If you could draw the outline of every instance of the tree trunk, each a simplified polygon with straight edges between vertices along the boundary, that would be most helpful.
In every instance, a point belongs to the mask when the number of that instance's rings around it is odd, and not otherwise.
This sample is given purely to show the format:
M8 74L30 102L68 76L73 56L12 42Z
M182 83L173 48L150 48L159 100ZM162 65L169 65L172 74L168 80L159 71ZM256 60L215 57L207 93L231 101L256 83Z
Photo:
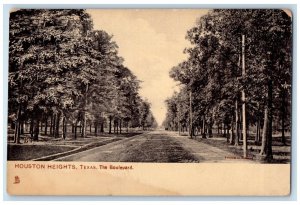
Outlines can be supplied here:
M260 139L260 120L258 117L256 124L256 132L255 141L255 145L259 145Z
M81 130L82 128L81 137L84 138L86 137L86 118L85 113L84 111L82 122L82 126Z
M21 123L20 121L20 134L23 135L24 133L24 126L25 124L23 120Z
M44 134L47 135L48 131L48 115L45 120L45 130Z
M104 122L101 122L100 131L102 133L104 133Z
M122 119L120 119L119 124L119 131L121 135L122 132Z
M213 137L212 130L212 126L213 126L211 122L209 123L208 132L209 138L212 138Z
M65 141L66 135L66 128L65 125L66 127L65 122L65 116L63 116L62 123L62 137Z
M109 116L109 134L111 134L112 122L112 118L113 117Z
M226 131L226 126L224 122L223 123L223 137L226 138L227 138Z
M28 127L28 123L25 121L23 122L24 126L24 133L22 134L28 133L29 129Z
M273 113L273 107L272 109L273 103L273 83L272 79L269 79L268 84L268 110L269 108L268 115L268 130L267 134L266 149L267 147L266 154L266 160L268 161L273 159L272 146L272 131Z
M265 109L264 123L262 141L262 145L260 154L262 155L266 155L266 160L270 160L273 159L272 150L272 108L272 85L272 80L269 80L268 83L268 104Z
M114 120L113 125L113 132L116 133L116 124Z
M16 122L15 131L14 139L14 143L20 144L20 129L21 119L20 121L21 115L21 104L19 104L18 109Z
M286 113L285 104L285 100L286 96L284 88L283 90L282 88L281 104L281 133L282 131L281 136L281 143L282 141L283 145L286 145L285 130L285 124L284 124Z
M77 138L77 127L78 123L77 120L74 128L74 137L76 141Z
M82 131L81 135L83 138L86 137L86 128L87 124L86 119L86 111L85 111L87 104L87 95L89 86L87 84L86 86L85 96L84 103L83 117L82 124Z
M229 141L230 145L233 145L234 143L234 135L235 137L234 132L234 117L232 117L231 125L231 129L230 140Z
M204 132L205 132L203 128L203 121L201 120L197 128L198 130L198 135L202 137L204 136Z
M190 138L193 138L193 116L192 101L192 91L190 90L189 94L189 98L190 102L189 103L189 110L190 114L189 112L190 117L190 121L189 126L190 124L189 131Z
M57 132L57 124L58 118L57 114L55 114L53 120L53 136L54 138L58 137L56 136Z
M68 119L66 119L64 129L65 129L64 134L65 132L65 139L67 136L67 127L68 123L67 125Z
M229 124L226 124L226 136L228 144L230 141L230 134L229 131L230 133Z
M261 121L259 118L259 122L258 127L259 125L258 134L258 142L261 142Z
M39 135L39 126L40 122L39 119L36 119L36 121L34 125L34 132L33 139L34 141L38 141L39 137L38 139Z
M267 129L268 125L268 109L266 105L264 113L264 124L263 126L262 141L260 155L265 155L267 151L266 152L267 148L267 137L268 127Z
M10 123L10 127L11 129L15 129L15 126L16 122L12 121Z
M34 131L34 121L33 117L31 117L30 126L30 135L31 139L33 139Z
M115 124L116 128L116 133L119 134L119 125L118 120L114 123L117 123Z
M226 140L228 144L229 142L229 136L230 138L229 134L228 129L229 131L228 126L228 124L225 125L224 123L224 131L226 136ZM225 126L226 126L226 127L225 128Z
M54 114L53 117L53 126L52 130L53 134L52 132L54 138L56 134L56 130L57 118L57 114Z
M203 115L202 126L202 130L203 130L202 134L202 138L208 138L206 136L206 132L205 119L205 115Z
M58 138L59 136L60 121L61 114L59 114L61 113L57 114L56 118L55 122L56 120L55 131L55 138Z
M97 129L98 127L96 123L95 122L94 129L94 133L97 135L98 130Z
M50 136L53 136L53 114L51 114L50 123Z
M14 139L14 143L20 144L20 123L17 119L15 127Z

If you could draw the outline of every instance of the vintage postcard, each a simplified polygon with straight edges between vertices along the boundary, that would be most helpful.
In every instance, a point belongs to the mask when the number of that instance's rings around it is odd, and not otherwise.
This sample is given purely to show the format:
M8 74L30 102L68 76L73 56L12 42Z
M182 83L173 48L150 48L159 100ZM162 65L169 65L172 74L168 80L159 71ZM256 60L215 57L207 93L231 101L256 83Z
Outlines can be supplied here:
M7 190L10 195L61 195L166 196L286 196L290 194L291 170L291 144L292 12L285 9L12 9L9 18L9 51L7 153Z

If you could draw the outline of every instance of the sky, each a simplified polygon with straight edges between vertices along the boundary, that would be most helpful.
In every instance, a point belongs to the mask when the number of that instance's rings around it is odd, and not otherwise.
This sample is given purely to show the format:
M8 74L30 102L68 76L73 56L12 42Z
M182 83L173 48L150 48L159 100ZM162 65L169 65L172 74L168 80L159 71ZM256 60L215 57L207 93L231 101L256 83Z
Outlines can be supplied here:
M113 39L119 47L119 56L124 57L124 65L129 68L138 79L142 81L141 88L139 92L143 99L147 99L151 104L151 109L158 123L161 124L165 118L166 110L165 100L172 95L174 91L178 89L178 83L169 77L169 72L171 68L186 59L187 56L183 53L184 48L191 46L185 38L187 31L195 25L197 19L208 12L208 10L182 9L178 10L174 9L149 9L145 10L141 9L113 9L109 10L103 9L96 9L94 10L87 10L93 20L95 30L104 30L109 34L113 35Z

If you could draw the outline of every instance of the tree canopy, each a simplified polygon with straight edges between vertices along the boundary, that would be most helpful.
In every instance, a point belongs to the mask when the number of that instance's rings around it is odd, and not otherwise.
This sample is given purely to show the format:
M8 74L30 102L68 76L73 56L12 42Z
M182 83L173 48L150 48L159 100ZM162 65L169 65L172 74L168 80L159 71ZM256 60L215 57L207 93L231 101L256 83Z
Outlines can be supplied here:
M121 121L127 122L127 126L143 127L145 123L145 118L153 118L152 112L144 113L143 107L146 102L139 95L138 91L140 82L130 70L123 65L123 60L118 54L118 47L109 34L102 30L93 30L93 22L87 11L80 9L53 9L49 10L43 9L22 9L10 13L9 48L9 121L15 124L15 142L20 143L20 124L31 123L31 132L34 139L38 140L40 123L47 123L51 121L50 131L53 136L58 137L60 127L63 126L62 133L64 139L66 134L65 125L82 126L82 137L86 135L85 131L87 123L94 125L96 130L97 124L103 126L108 120L120 123L121 130ZM151 123L148 119L151 127L155 120ZM112 126L110 122L110 131Z
M192 125L200 129L202 133L211 132L213 126L221 127L225 130L231 130L232 135L229 142L238 145L238 141L242 138L240 131L241 126L259 125L263 122L263 132L261 154L270 159L272 158L272 136L274 124L274 119L281 122L283 131L291 123L287 117L290 113L291 97L291 50L292 42L291 18L284 10L270 9L216 9L199 18L195 26L188 31L186 37L191 42L192 47L184 49L188 56L186 60L171 69L170 76L183 85L182 89L166 102L168 109L167 117L164 123L167 128L176 129L186 125L193 118ZM242 35L245 36L244 56L246 73L242 75ZM247 119L245 125L241 125L241 107L244 103L246 107ZM188 108L188 100L191 100L192 110L192 114ZM241 101L241 92L245 92L246 100ZM188 92L192 92L192 99L188 97Z

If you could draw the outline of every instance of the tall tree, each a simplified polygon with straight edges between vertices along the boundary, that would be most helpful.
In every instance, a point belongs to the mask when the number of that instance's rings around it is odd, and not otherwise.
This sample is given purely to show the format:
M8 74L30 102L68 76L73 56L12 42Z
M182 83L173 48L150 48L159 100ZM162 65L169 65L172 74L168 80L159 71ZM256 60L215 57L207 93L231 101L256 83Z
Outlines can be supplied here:
M247 127L249 123L256 123L258 128L257 135L260 133L260 122L264 119L261 154L268 160L272 158L272 128L274 115L281 113L281 117L282 131L284 128L285 121L284 119L286 114L285 109L289 107L290 99L285 102L283 96L289 92L291 80L291 19L283 10L251 9L245 10L223 9L216 9L201 17L197 22L195 26L188 31L187 38L193 46L184 50L188 55L188 59L177 66L173 67L170 72L170 76L183 84L188 85L193 89L193 97L194 119L198 120L197 124L203 124L202 129L205 130L208 124L214 123L223 123L226 130L230 128L232 133L229 142L238 145L240 134L241 123L240 110L241 104L247 104L247 114L249 117L243 123L243 127ZM244 34L246 36L245 40L246 44L245 51L245 64L247 72L242 76L242 54L241 38ZM244 90L247 97L242 103L241 98L241 90ZM280 106L280 112L274 112L274 106ZM284 142L284 131L281 138ZM235 137L232 135L235 129ZM167 117L173 116L168 113ZM252 117L256 114L256 118Z

